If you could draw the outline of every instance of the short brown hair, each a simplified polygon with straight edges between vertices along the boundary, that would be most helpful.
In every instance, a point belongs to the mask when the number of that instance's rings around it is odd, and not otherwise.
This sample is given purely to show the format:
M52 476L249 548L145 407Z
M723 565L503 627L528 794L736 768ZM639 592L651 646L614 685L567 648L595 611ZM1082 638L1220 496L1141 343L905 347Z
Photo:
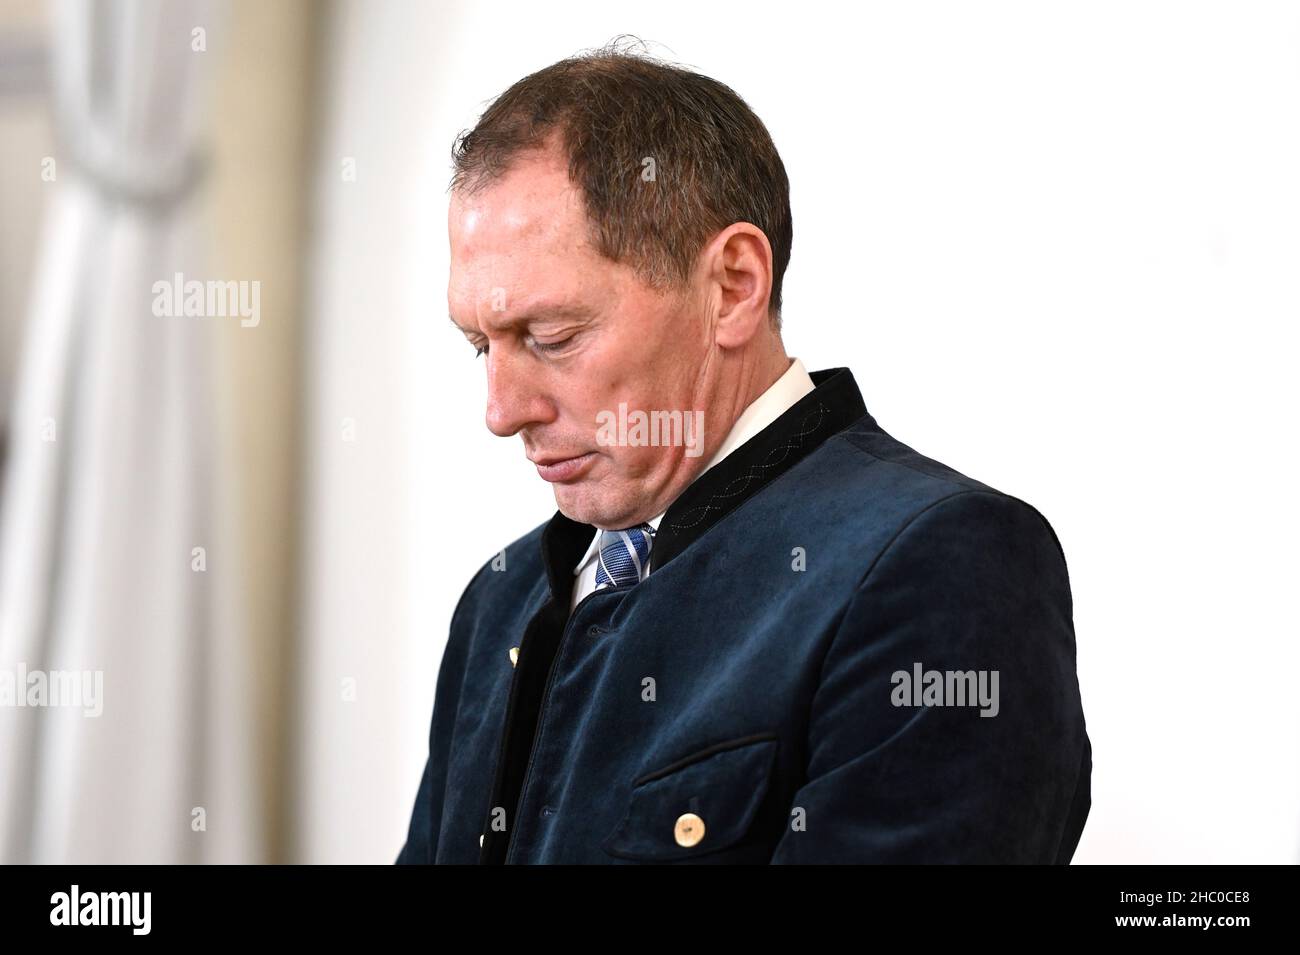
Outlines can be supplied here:
M451 189L470 193L505 173L518 154L545 146L557 132L568 158L569 179L583 191L593 244L601 256L633 266L644 281L660 289L684 285L704 244L717 232L736 222L750 222L765 233L773 252L773 277L769 309L779 329L782 281L791 253L792 225L787 174L766 126L732 89L713 79L641 53L620 49L618 39L597 50L575 55L522 78L494 100L473 129L460 133L452 148L454 171ZM643 173L653 168L653 180Z

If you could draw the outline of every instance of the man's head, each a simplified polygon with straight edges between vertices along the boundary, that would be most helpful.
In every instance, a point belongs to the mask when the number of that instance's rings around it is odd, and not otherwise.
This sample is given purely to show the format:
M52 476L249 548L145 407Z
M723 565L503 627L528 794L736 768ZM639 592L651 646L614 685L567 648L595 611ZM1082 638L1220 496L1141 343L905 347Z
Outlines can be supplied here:
M644 57L607 50L559 62L514 84L457 143L449 220L451 270L448 297L452 319L486 358L488 379L487 427L500 436L521 433L527 455L554 486L557 505L570 518L606 528L626 527L659 514L699 474L743 409L789 366L779 334L780 289L791 246L791 222L785 169L763 124L734 92L714 80ZM637 413L666 426L674 413L682 428L636 432ZM615 418L631 428L607 427Z

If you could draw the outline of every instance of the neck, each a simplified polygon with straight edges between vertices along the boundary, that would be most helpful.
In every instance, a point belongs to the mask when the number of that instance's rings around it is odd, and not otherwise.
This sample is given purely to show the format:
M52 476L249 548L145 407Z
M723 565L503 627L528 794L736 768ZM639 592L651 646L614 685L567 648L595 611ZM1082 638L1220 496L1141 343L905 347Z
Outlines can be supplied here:
M751 348L740 354L723 355L724 364L712 389L702 391L696 405L705 411L703 450L695 464L687 469L678 492L702 472L706 462L712 460L745 410L777 381L790 368L791 360L786 354L779 337L773 337L763 349Z
M746 409L788 371L791 363L779 338L775 338L770 347L751 357L742 357L735 389L729 389L732 396L730 402L719 402L728 412L727 417L723 422L722 434L726 433Z

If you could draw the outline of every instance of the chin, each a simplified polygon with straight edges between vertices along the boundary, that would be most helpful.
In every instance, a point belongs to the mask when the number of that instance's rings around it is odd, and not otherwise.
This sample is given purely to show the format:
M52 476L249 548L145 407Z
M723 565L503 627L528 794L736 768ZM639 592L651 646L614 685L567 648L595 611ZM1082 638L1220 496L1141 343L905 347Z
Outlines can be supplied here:
M592 492L594 488L555 487L556 506L563 515L571 520L603 528L627 527L626 523L619 523L620 515L626 513L626 509L617 506L604 495L599 500Z

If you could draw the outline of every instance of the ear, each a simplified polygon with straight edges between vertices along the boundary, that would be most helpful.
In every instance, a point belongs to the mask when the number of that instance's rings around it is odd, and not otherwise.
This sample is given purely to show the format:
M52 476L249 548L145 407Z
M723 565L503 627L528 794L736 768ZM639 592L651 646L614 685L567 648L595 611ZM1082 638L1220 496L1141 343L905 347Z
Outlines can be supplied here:
M745 345L757 332L768 326L773 258L770 243L761 229L751 223L741 222L729 226L712 239L702 252L699 265L705 272L703 278L717 304L715 331L715 341L722 348L736 348Z

